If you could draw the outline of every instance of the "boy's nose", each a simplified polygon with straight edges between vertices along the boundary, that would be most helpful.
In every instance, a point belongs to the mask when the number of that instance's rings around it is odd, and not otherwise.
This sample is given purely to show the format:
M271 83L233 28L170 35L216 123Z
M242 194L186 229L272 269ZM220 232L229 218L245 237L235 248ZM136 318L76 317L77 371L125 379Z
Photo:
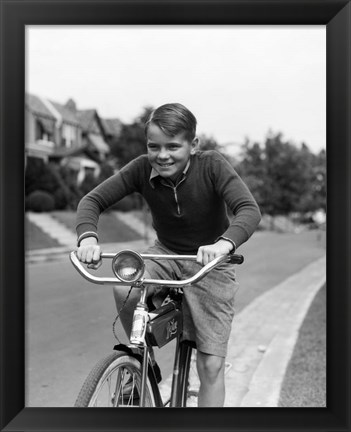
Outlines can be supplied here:
M169 155L168 151L165 149L161 149L159 152L158 157L161 159L168 159Z

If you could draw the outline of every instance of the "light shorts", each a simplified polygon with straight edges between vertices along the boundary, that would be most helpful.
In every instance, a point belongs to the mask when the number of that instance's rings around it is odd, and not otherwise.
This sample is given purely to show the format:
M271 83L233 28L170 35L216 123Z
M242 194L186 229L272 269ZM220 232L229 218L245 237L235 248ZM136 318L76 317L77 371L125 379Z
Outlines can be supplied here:
M236 280L234 264L222 263L198 282L184 288L183 307L183 340L195 341L198 350L204 353L222 357L226 357L228 343L235 311L234 306L235 295L238 289L238 284ZM151 260L146 259L145 263L146 269L146 278L158 279L172 279L176 280L187 279L199 271L203 266L195 261ZM176 254L156 240L154 245L147 249L144 253L155 254ZM164 295L168 289L155 289L155 297Z

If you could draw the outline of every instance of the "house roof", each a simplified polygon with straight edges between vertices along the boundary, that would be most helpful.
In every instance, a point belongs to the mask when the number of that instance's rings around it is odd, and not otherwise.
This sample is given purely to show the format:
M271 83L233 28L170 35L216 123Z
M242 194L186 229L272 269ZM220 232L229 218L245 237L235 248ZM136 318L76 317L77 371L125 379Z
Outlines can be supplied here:
M39 97L31 94L26 94L25 101L26 107L34 114L38 116L40 116L56 121L56 119Z
M41 125L44 131L49 134L53 134L55 129L55 120L51 119L43 118L45 117L41 117L36 120L41 124Z
M91 144L100 152L104 153L108 153L110 149L109 148L109 147L103 139L101 135L100 135L89 133L88 135L88 139Z
M94 109L89 109L85 110L81 110L77 111L77 116L79 120L80 124L83 129L83 130L88 131L91 123L94 118L96 114L96 110Z
M119 119L115 118L116 119L101 119L102 121L107 134L110 135L115 136L119 136L121 132L122 126L123 125L121 121Z
M29 94L26 94L26 104L31 111L35 114L56 121L59 114L61 116L63 121L72 125L81 127L85 133L98 132L91 126L94 125L94 120L96 119L100 130L104 136L108 135L117 136L120 134L122 127L122 122L118 119L104 119L100 118L95 108L93 109L77 110L75 102L71 99L64 105L54 101L45 99L44 100L37 96ZM53 108L50 112L50 104ZM56 118L54 115L56 110L57 112Z
M80 122L76 112L70 109L66 106L50 100L50 102L59 113L62 117L62 120L73 125L78 126L80 125Z

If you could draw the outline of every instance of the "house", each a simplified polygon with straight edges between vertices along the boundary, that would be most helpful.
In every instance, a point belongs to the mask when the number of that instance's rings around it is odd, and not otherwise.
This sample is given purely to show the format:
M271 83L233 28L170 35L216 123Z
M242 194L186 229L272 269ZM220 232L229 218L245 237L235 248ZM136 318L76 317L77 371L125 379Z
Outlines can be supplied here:
M82 144L90 153L92 158L94 158L99 161L105 160L110 151L110 149L105 139L106 133L103 121L102 120L95 109L90 109L88 110L83 110L77 111L77 115L79 119L82 130Z
M100 172L100 164L105 161L109 153L109 147L105 141L105 131L100 117L95 109L85 110L78 110L75 102L71 98L65 105L61 105L55 102L52 103L66 121L71 121L71 125L70 129L62 129L61 140L61 146L56 148L54 153L51 157L51 160L55 160L75 171L77 174L77 181L79 185L88 173L92 173L96 178ZM78 145L74 144L75 131L73 130L72 123L73 118L78 126L79 132Z
M110 150L105 138L111 137L111 130L107 134L105 124L95 109L83 110L78 110L75 102L71 99L64 105L33 95L26 94L26 121L25 136L26 158L40 158L45 162L55 162L75 170L78 184L82 182L88 172L92 172L94 176L98 176L100 172L100 164L107 159Z
M49 155L53 154L55 147L55 143L57 139L56 123L57 119L44 99L34 95L27 94L25 101L25 146L26 162L28 158L37 158L42 159L44 162L48 162Z
M111 119L102 119L103 126L105 130L105 134L107 143L110 145L113 139L117 138L120 136L122 129L123 124L122 123L119 119L115 118Z

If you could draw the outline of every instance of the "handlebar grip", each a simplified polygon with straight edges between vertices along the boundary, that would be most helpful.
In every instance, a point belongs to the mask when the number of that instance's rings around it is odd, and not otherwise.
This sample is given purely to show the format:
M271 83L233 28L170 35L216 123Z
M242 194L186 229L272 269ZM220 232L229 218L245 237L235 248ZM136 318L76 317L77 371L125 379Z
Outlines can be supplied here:
M233 254L234 255L230 255L230 260L228 261L232 264L242 264L244 261L244 257L243 255Z

